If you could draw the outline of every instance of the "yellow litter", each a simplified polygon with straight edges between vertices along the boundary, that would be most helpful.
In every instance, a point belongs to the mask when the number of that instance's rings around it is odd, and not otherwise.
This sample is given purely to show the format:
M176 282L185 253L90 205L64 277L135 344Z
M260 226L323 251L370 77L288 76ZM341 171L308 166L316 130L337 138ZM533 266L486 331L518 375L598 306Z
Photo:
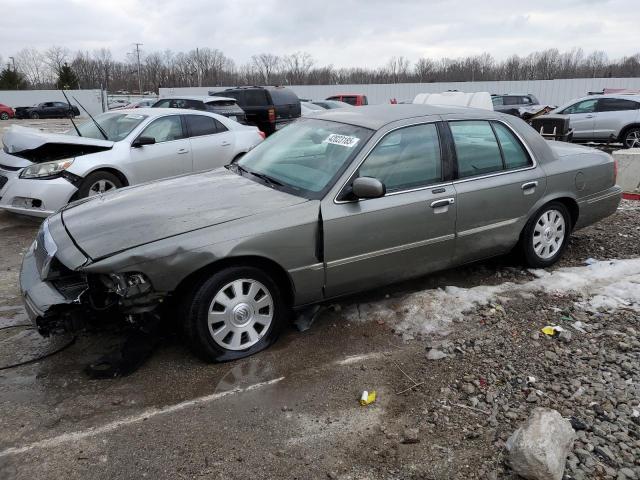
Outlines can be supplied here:
M563 327L557 326L546 326L541 329L541 330L543 334L550 336L554 336L564 331Z
M375 402L376 400L376 391L373 391L369 392L365 390L362 394L360 400L360 405L365 406Z

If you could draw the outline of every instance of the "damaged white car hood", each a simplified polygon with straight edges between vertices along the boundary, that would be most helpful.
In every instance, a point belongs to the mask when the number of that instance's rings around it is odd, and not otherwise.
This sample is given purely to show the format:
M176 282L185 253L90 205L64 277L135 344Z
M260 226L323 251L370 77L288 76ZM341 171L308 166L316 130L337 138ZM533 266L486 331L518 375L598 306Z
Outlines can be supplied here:
M111 148L115 142L106 140L102 140L86 137L81 137L74 135L55 133L48 133L32 128L14 125L8 129L4 135L3 140L5 151L10 154L17 153L28 150L34 150L46 144L60 144L83 145L98 147Z

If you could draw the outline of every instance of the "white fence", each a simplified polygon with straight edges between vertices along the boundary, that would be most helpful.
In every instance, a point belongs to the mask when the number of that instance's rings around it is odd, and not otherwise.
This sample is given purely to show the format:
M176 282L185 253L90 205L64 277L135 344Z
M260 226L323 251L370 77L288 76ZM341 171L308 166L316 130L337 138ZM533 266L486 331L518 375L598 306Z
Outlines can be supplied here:
M463 82L383 84L353 85L294 85L290 86L300 98L305 98L317 100L341 93L355 93L367 95L370 104L383 103L389 103L392 98L398 101L411 101L419 93L437 93L449 90L457 90L465 92L473 92L486 91L492 93L527 93L534 94L542 104L560 105L575 98L581 97L592 91L600 91L604 88L619 88L640 89L640 78L585 78L583 79L570 79L515 81ZM206 95L208 91L217 91L222 90L226 87L185 87L183 88L160 88L160 96L181 94Z
M7 105L13 108L19 107L30 106L44 102L59 101L66 102L64 96L60 90L0 90L0 103ZM71 103L79 108L82 117L87 115L74 99L74 97L84 106L91 115L96 115L104 111L103 106L106 97L101 90L71 90L65 91Z

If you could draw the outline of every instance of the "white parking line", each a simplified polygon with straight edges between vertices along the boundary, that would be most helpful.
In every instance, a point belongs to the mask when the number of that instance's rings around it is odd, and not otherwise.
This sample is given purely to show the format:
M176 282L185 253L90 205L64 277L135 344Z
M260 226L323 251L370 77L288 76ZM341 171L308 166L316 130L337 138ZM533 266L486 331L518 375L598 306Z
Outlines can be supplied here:
M371 353L349 356L341 360L335 362L336 365L347 365L368 360L382 357L386 352L373 352Z
M0 458L12 455L24 453L36 449L52 448L70 442L75 442L82 439L114 431L121 427L146 420L156 416L179 411L191 407L208 403L230 395L246 392L277 383L283 380L286 377L281 377L268 381L259 383L243 388L238 388L193 399L165 407L148 409L139 414L123 418L101 426L95 427L80 431L62 434L58 436L42 440L20 447L13 447L0 452Z

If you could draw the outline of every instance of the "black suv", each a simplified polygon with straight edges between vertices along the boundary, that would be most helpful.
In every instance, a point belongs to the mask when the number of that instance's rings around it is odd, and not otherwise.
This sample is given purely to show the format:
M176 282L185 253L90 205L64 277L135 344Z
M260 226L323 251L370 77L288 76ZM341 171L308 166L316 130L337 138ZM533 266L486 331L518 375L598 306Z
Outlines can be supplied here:
M234 98L226 98L207 96L176 96L174 97L166 97L153 104L151 108L176 108L200 110L207 111L225 116L240 123L245 123L245 112L238 105Z
M529 107L540 104L537 98L531 94L506 94L500 95L494 94L491 96L494 109L496 111L513 115L520 116L518 108Z
M209 95L234 98L245 112L247 123L255 125L268 136L300 116L301 116L300 100L292 90L281 86L252 86L250 87L236 87L216 92L210 91Z

